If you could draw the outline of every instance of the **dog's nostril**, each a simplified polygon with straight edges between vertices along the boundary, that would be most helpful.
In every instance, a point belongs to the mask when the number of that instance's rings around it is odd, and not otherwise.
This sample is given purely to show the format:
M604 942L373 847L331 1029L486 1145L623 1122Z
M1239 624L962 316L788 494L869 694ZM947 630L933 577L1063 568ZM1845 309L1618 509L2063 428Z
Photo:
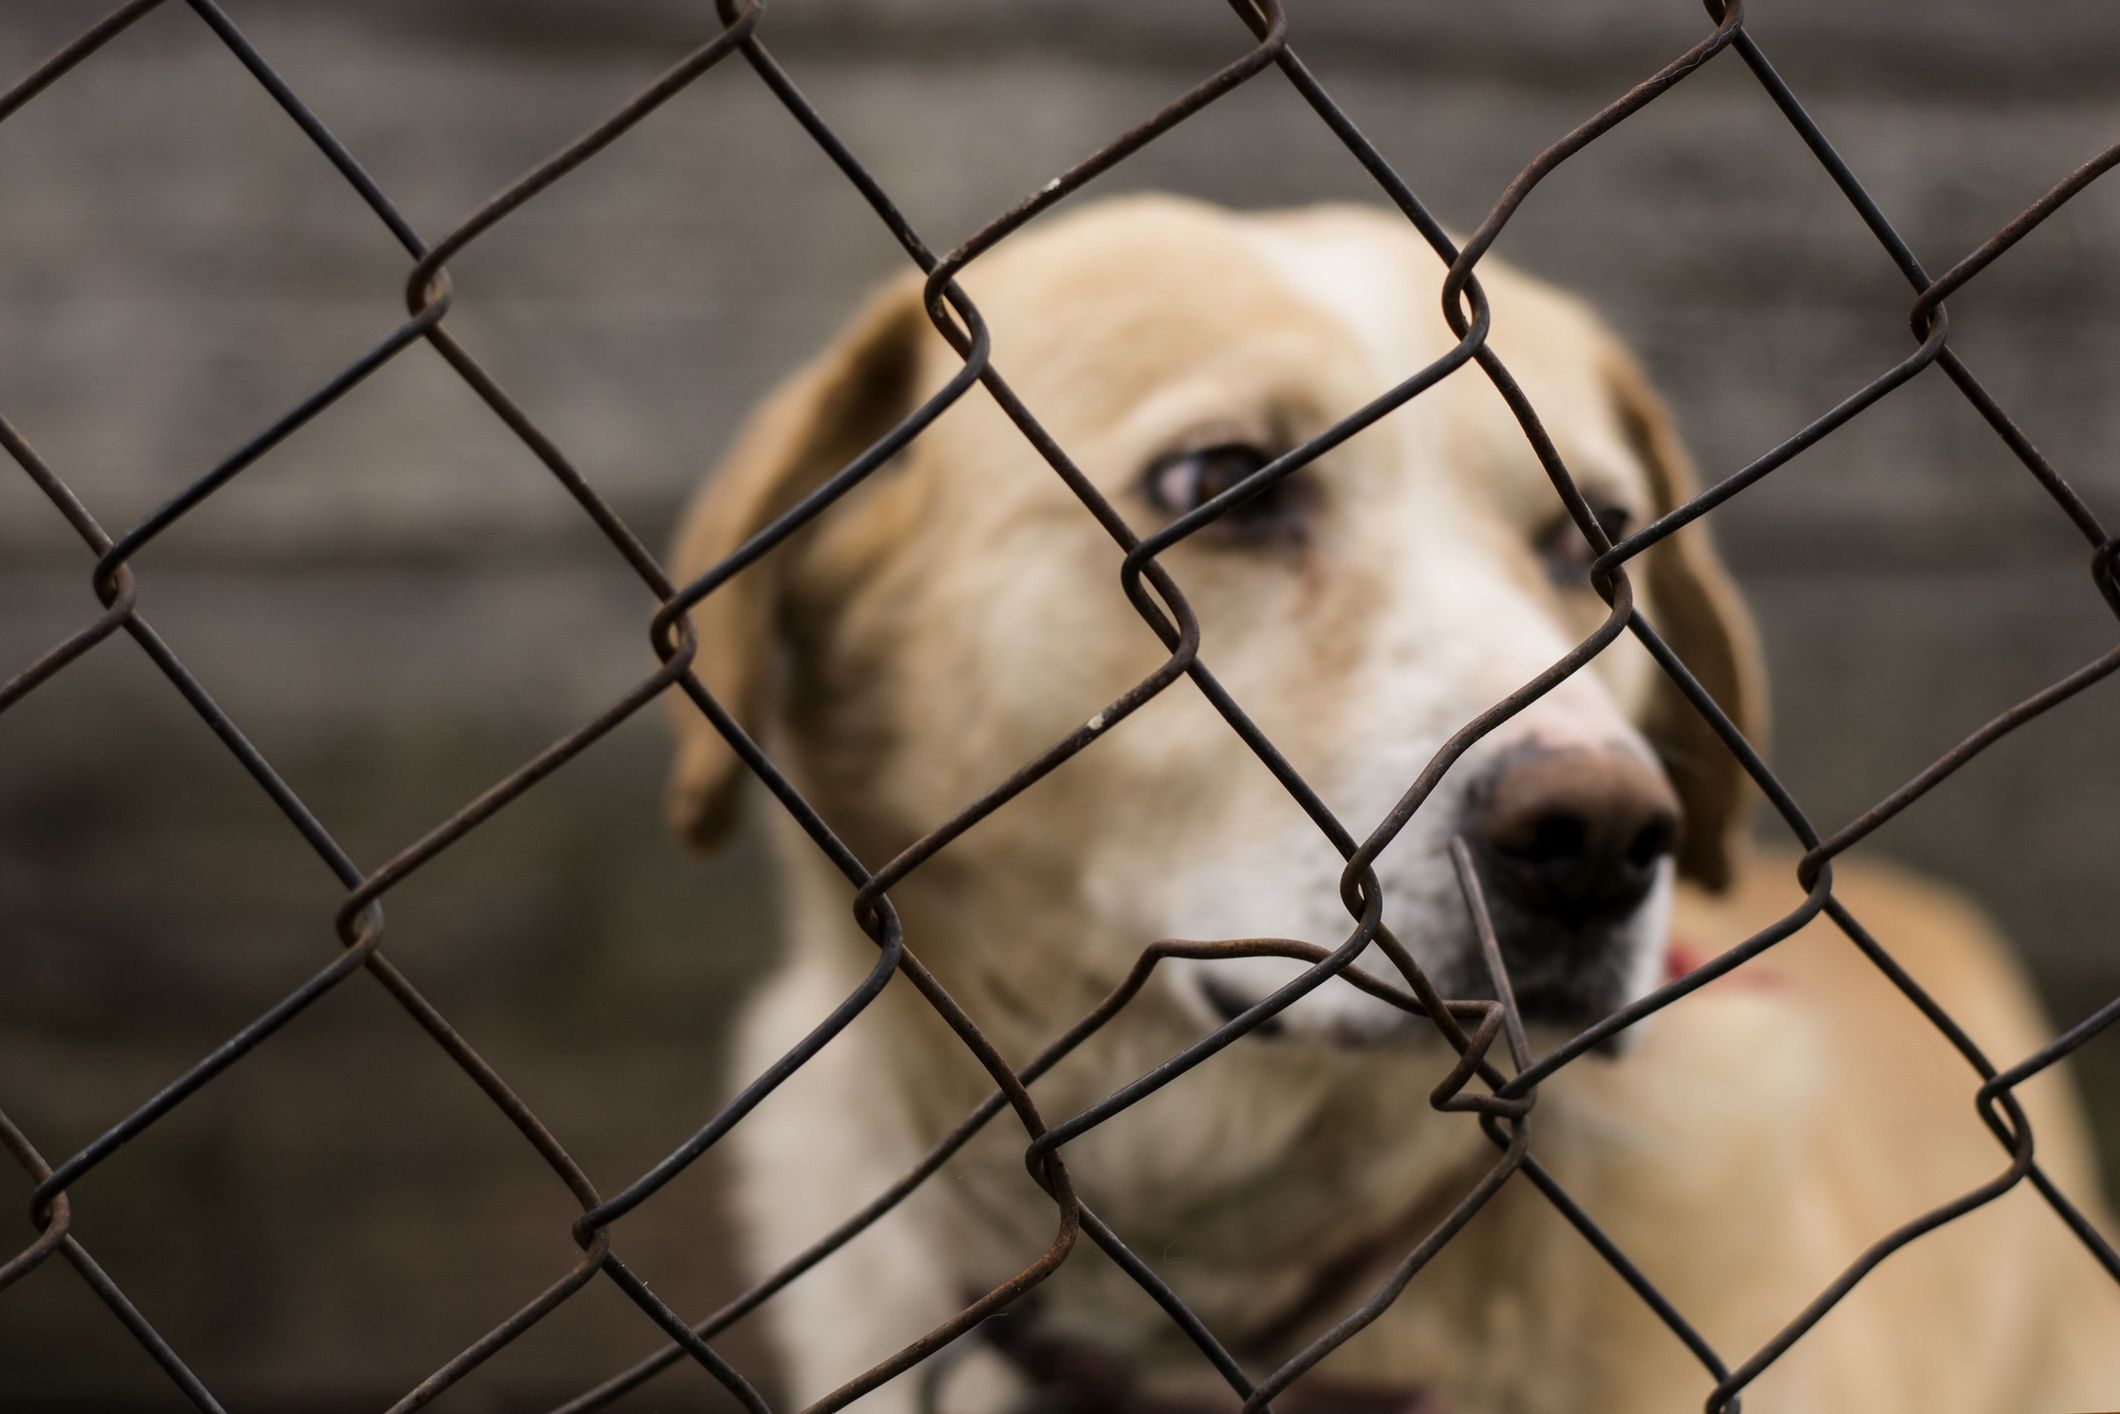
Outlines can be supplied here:
M1665 856L1673 852L1676 841L1677 827L1675 818L1665 815L1653 820L1638 831L1626 852L1626 861L1637 869L1651 869Z
M1532 864L1555 864L1577 859L1584 853L1589 832L1586 822L1579 816L1568 813L1555 813L1537 819L1527 837L1517 845L1502 841L1503 849Z

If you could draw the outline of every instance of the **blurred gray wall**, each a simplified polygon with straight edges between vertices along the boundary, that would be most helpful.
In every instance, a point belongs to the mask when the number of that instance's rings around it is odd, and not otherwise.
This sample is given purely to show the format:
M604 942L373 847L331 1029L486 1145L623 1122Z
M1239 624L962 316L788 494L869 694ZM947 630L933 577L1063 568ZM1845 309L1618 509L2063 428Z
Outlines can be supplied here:
M371 867L628 686L646 667L647 596L535 461L423 347L391 365L148 550L139 562L149 616L363 866ZM187 9L167 6L0 129L0 405L110 528L129 525L395 325L405 261L383 229ZM377 1408L567 1267L568 1197L478 1094L379 992L357 978L75 1190L81 1233L198 1370L240 1408ZM335 884L138 651L116 638L0 720L0 1102L52 1156L68 1154L330 957ZM747 405L901 261L889 237L747 70L728 64L455 261L453 327L651 542ZM2001 708L2095 656L2113 640L2073 532L1939 375L1925 376L1715 517L1762 622L1776 670L1776 763L1821 824L1838 825ZM657 1159L719 1102L722 1028L766 948L755 853L707 869L683 857L659 827L660 720L637 719L391 897L395 956L610 1188ZM1735 56L1721 59L1556 174L1511 224L1498 253L1591 294L1638 344L1711 477L1738 467L1904 355L1905 286ZM784 0L764 33L933 244L948 245L1244 47L1245 35L1217 3ZM1987 0L1760 0L1752 29L1924 260L1940 270L2120 131L2120 10L2087 0L2023 9ZM429 236L633 92L708 30L706 4L376 0L337 5L230 0L235 17ZM1468 229L1530 155L1704 31L1698 7L1661 1L1294 4L1296 45L1436 212ZM2120 768L2106 688L2006 742L1866 847L1959 880L1995 909L2032 958L2053 1007L2071 1019L2120 986L2112 806ZM1954 343L2107 518L2120 517L2120 207L2103 187L2077 201L1952 304ZM1119 168L1096 192L1165 187L1249 206L1371 196L1364 175L1271 73ZM173 1409L175 1394L58 1263L0 1297L0 1409ZM87 620L87 554L20 475L0 467L0 674ZM450 1397L457 1408L533 1408L654 1344L640 1316L600 1284ZM623 1244L680 1310L703 1311L732 1287L709 1161L627 1222ZM0 11L0 84L64 41L95 9L72 0L10 0ZM2102 1095L2120 1069L2108 1040L2084 1066ZM642 1408L702 1392L682 1375Z

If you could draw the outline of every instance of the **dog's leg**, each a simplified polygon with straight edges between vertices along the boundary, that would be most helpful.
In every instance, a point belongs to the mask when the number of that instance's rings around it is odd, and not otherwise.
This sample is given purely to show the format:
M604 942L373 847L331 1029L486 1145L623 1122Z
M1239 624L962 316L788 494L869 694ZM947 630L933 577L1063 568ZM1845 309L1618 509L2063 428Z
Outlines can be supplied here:
M887 1188L919 1157L908 1138L915 1130L878 1078L888 1073L871 1034L858 1022L799 1071L731 1136L738 1165L735 1198L748 1271L755 1279L777 1268ZM773 1298L760 1313L782 1358L791 1407L806 1406L961 1310L968 1297L931 1230L914 1212L891 1213ZM1020 1399L1021 1383L1002 1359L975 1333L947 1355L934 1403L922 1396L926 1365L900 1376L851 1406L868 1414L1007 1414ZM743 1074L758 1074L846 993L845 977L798 962L768 984L744 1019L735 1062Z

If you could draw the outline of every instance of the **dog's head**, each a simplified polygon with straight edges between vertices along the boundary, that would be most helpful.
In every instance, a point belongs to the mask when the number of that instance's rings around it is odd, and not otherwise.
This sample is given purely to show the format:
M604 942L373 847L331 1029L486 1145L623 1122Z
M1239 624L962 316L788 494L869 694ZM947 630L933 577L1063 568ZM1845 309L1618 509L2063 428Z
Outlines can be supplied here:
M694 611L703 679L780 757L834 826L874 867L1079 726L1167 656L1121 591L1119 548L982 389L974 389L906 450L783 548L718 589ZM1562 656L1608 612L1587 581L1591 554L1499 394L1467 368L1167 552L1162 560L1200 616L1203 662L1357 838L1376 825L1449 735ZM1440 264L1402 220L1347 208L1246 216L1165 198L1099 205L1010 239L963 280L993 332L995 365L1082 472L1143 533L1198 504L1421 368L1454 342L1437 309ZM1718 888L1731 871L1744 784L1734 760L1638 645L1627 637L1469 750L1377 863L1386 919L1450 996L1484 993L1485 973L1447 849L1457 835L1472 845L1518 995L1530 1020L1578 1027L1657 980L1676 880ZM1348 934L1337 851L1193 685L1179 682L915 873L933 897L906 916L909 940L1024 997L1070 971L1107 986L1150 940L1288 935L1331 946ZM770 398L690 513L675 560L680 578L702 573L886 432L960 367L905 280L887 289L828 352ZM1615 338L1576 301L1489 262L1479 272L1495 313L1492 338L1611 535L1643 524L1688 495L1693 479L1666 412ZM1749 629L1697 524L1658 545L1630 568L1639 606L1740 728L1758 728ZM678 828L704 845L727 831L743 770L706 722L686 707L673 798ZM1172 964L1173 994L1209 1015L1231 1015L1290 976L1298 964L1267 958ZM1349 1039L1392 1034L1402 1020L1388 1005L1335 981L1284 1013L1279 1030Z

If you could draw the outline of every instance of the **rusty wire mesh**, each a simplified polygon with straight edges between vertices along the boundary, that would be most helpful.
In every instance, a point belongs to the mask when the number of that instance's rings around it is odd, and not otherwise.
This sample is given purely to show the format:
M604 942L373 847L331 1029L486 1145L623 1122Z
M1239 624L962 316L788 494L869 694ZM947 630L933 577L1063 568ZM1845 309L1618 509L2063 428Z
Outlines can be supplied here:
M2096 592L2120 616L2120 545L1949 345L1945 300L2120 160L2120 145L2096 155L1939 277L1930 277L1745 29L1739 0L1708 0L1708 27L1696 43L1533 158L1460 247L1297 57L1279 0L1229 0L1240 56L938 256L764 45L765 0L717 0L722 27L615 112L429 243L213 0L184 0L327 159L407 252L406 317L393 331L137 525L113 536L3 417L0 442L94 552L91 586L101 612L0 686L1 712L121 631L136 643L348 890L332 922L341 950L321 969L77 1153L53 1164L2 1114L0 1138L33 1180L32 1240L0 1265L0 1288L61 1255L197 1408L222 1406L93 1257L76 1229L67 1190L354 973L367 972L501 1110L581 1207L571 1230L582 1256L547 1288L397 1400L398 1411L424 1406L601 1275L616 1284L669 1339L663 1351L559 1406L565 1412L603 1408L673 1364L692 1361L748 1410L768 1406L710 1342L891 1210L1004 1110L1025 1130L1029 1172L1052 1198L1056 1228L1050 1247L1013 1277L809 1407L835 1410L917 1367L1053 1273L1085 1234L1155 1299L1250 1411L1261 1408L1378 1314L1497 1189L1520 1172L1591 1242L1713 1378L1710 1411L1738 1409L1740 1393L1890 1253L2028 1181L2117 1281L2120 1255L2040 1169L2013 1089L2081 1046L2120 1014L2116 997L2028 1056L1990 1060L1833 893L1831 861L2001 738L2120 667L2118 647L2003 712L1848 825L1823 835L1634 604L1626 567L1637 555L1750 487L1932 365L1942 371L2085 539ZM428 343L565 488L650 592L647 628L658 664L632 690L365 874L149 624L132 558L376 370L419 342ZM926 309L963 363L945 387L816 491L698 579L674 585L642 542L448 327L448 261L710 69L739 59L831 159L926 276ZM848 880L855 917L879 948L871 971L847 1000L661 1162L614 1193L599 1192L561 1143L384 952L383 895L667 691L689 698ZM1143 538L1086 480L992 364L985 325L953 278L1010 234L1215 100L1271 69L1293 88L1448 266L1439 291L1457 343L1447 354L1206 504ZM1123 551L1123 591L1169 652L1164 664L1080 728L886 863L860 861L693 674L688 610L772 550L889 459L976 383L982 385ZM1487 335L1487 311L1475 268L1519 206L1553 169L1728 49L1752 74L1909 282L1911 351L1814 421L1655 522L1610 543ZM1534 1157L1527 1117L1538 1083L1606 1038L1764 952L1824 914L1961 1054L2006 1166L1993 1180L1903 1224L1863 1252L1761 1348L1733 1359L1712 1348ZM1337 820L1206 667L1198 624L1159 554L1470 363L1504 396L1572 518L1597 551L1590 578L1610 609L1601 627L1543 673L1469 723L1440 750L1386 818L1360 837ZM1622 633L1634 634L1733 753L1801 847L1802 905L1763 931L1539 1057L1528 1054L1468 856L1458 848L1458 875L1501 1002L1442 998L1389 929L1372 863L1470 744L1580 668ZM1074 1191L1063 1156L1066 1144L1168 1083L1335 974L1429 1017L1460 1056L1431 1101L1476 1116L1497 1148L1494 1163L1358 1309L1279 1368L1254 1378ZM1145 951L1124 983L1028 1064L1013 1069L927 972L899 928L888 891L950 842L1182 678L1203 694L1340 851L1350 932L1335 949L1261 943L1159 943ZM899 1181L721 1310L691 1319L657 1298L618 1253L620 1221L731 1131L776 1086L850 1022L896 973L911 981L994 1079L994 1092ZM1084 1112L1048 1122L1027 1088L1127 1003L1162 958L1266 951L1305 958L1312 966L1272 996ZM3 122L163 0L131 0L0 95ZM1398 975L1386 982L1353 966L1373 948Z

